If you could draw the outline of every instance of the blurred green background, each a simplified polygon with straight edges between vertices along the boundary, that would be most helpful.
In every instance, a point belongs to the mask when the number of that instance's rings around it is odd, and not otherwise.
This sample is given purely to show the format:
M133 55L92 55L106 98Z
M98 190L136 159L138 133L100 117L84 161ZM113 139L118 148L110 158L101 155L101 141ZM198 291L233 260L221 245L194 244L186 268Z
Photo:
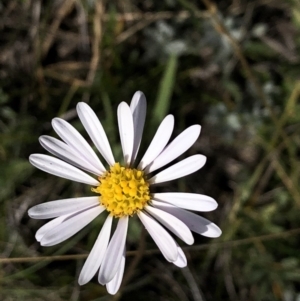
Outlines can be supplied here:
M0 301L23 300L72 300L124 300L271 301L275 300L300 301L300 191L299 187L300 61L300 2L296 0L222 0L214 2L209 0L176 0L154 1L117 0L113 1L81 0L13 0L0 2L0 279ZM81 288L76 282L85 256L92 247L101 227L102 219L98 219L69 240L54 247L40 247L34 237L36 230L46 222L29 219L27 211L31 206L47 201L90 194L90 187L58 178L34 169L27 161L31 153L46 153L37 142L40 135L54 135L50 122L52 118L59 116L69 121L87 137L77 117L75 108L78 101L88 102L98 115L107 132L116 158L121 157L116 115L117 104L122 101L130 102L132 96L136 90L144 91L148 101L147 121L139 157L145 151L159 123L167 113L175 114L175 136L191 124L202 124L202 132L198 141L183 157L197 153L207 156L207 164L198 172L180 180L166 183L164 191L181 191L207 194L216 199L220 206L214 212L203 215L221 227L223 234L219 239L209 239L195 235L195 245L184 249L188 259L188 268L180 269L165 261L147 233L144 243L145 250L142 258L135 252L127 257L124 285L117 296L110 297L96 279ZM140 247L140 223L132 218L128 236L127 249L133 251ZM55 256L55 260L29 259L41 256Z

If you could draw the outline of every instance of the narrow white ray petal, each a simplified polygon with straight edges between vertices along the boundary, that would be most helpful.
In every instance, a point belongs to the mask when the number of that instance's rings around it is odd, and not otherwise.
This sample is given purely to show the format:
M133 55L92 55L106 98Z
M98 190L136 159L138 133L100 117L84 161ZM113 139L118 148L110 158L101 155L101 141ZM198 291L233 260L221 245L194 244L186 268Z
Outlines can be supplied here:
M204 236L213 238L218 237L220 236L222 232L218 226L206 219L198 215L180 208L174 206L170 204L159 202L154 200L150 203L155 207L165 211L175 216L188 226L190 230Z
M139 169L143 169L147 167L150 163L152 163L155 158L161 153L167 144L171 136L174 126L174 117L173 115L169 115L164 118L164 119L157 130L155 135L152 140L148 148L140 162L138 167Z
M100 268L98 279L99 283L103 285L108 283L113 279L117 272L121 262L125 244L127 232L128 224L128 215L119 219L117 227L104 256L103 262Z
M120 265L116 274L112 280L108 283L106 285L107 290L109 294L114 295L116 294L120 287L122 280L124 272L125 264L126 250L125 246L124 248L123 254L122 256Z
M75 167L63 161L53 157L47 155L39 154L32 154L29 158L30 163L34 166L44 171L54 175L74 181L87 184L93 186L99 185L98 181L82 171Z
M122 147L125 164L128 166L130 165L133 151L134 139L134 132L133 117L130 109L128 105L124 102L122 102L118 107L117 113L118 115L118 122L120 138Z
M63 140L75 150L92 165L98 170L99 175L105 172L105 168L91 147L78 131L70 124L64 120L60 118L54 118L52 121L53 128L56 132L61 138Z
M103 226L93 247L80 273L78 281L79 285L83 285L89 282L93 277L95 275L101 264L108 245L109 240L111 231L112 220L112 216L109 215L106 220Z
M183 177L192 173L198 170L203 167L206 161L206 157L202 155L193 155L171 166L149 179L149 183L151 184L155 184L172 180Z
M178 252L176 244L174 240L168 232L157 222L151 217L147 214L141 211L137 213L137 214L143 224L160 250L167 261L172 262L176 261L178 257Z
M44 225L40 228L39 229L36 233L35 237L38 242L40 242L42 238L46 233L54 228L63 222L66 218L70 216L70 214L68 214L56 218L50 221Z
M186 129L171 142L163 151L146 169L147 173L152 172L164 166L172 161L178 157L191 147L195 142L198 138L200 134L201 126L199 125L193 125Z
M51 230L46 233L43 237L41 241L41 246L52 246L57 244L69 238L75 234L87 225L101 213L106 209L102 206L96 206L80 213L68 219Z
M181 239L186 243L190 245L194 243L194 239L192 234L189 228L180 220L174 216L164 211L150 206L145 206L145 210L162 224L168 229Z
M131 164L133 164L136 158L140 145L142 137L145 122L147 105L146 99L144 93L140 91L136 91L134 95L131 102L130 107L132 114L133 118L134 132L134 138L133 151L131 160Z
M182 249L177 245L178 253L178 257L176 261L172 263L178 267L183 268L187 266L187 260L185 255Z
M81 212L85 210L80 210L73 212L70 214L63 215L56 218L50 221L43 226L37 231L35 236L37 240L38 241L40 242L41 241L43 236L48 232L53 229L60 224L76 215L81 213Z
M28 213L31 218L38 219L47 219L59 216L64 215L83 210L92 206L99 205L99 196L94 196L96 197L92 197L72 198L52 201L40 204L33 207L28 210Z
M77 104L77 112L80 119L83 125L88 133L94 144L98 150L110 166L114 165L115 161L108 139L106 134L101 123L95 113L88 104L84 103L85 102L81 102Z
M152 196L153 199L169 203L174 205L178 207L190 210L206 212L215 210L216 209L218 205L216 201L212 198L208 196L200 194L190 193L154 193Z
M63 160L73 165L92 173L96 175L100 175L99 174L98 170L81 156L76 153L69 145L53 137L47 136L41 136L39 139L40 144L49 152Z

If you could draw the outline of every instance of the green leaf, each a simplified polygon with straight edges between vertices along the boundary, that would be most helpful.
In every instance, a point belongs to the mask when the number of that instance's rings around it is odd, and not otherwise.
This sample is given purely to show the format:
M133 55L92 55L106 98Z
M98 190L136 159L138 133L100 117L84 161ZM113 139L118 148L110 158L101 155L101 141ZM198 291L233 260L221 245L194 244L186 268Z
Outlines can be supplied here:
M153 126L157 126L167 113L169 109L171 97L174 89L174 85L175 81L178 62L178 57L174 54L172 54L169 59L166 66L162 79L161 79L158 93L153 113Z

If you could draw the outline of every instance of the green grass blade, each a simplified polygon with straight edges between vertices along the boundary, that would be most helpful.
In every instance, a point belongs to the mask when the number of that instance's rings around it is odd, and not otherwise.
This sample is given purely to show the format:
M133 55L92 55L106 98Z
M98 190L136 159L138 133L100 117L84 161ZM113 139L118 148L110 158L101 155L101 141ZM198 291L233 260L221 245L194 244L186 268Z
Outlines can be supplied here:
M174 54L172 54L169 59L166 66L163 76L161 80L157 97L153 112L153 126L157 126L159 123L165 116L168 112L170 104L171 97L174 89L174 85L175 81L178 62L178 57Z

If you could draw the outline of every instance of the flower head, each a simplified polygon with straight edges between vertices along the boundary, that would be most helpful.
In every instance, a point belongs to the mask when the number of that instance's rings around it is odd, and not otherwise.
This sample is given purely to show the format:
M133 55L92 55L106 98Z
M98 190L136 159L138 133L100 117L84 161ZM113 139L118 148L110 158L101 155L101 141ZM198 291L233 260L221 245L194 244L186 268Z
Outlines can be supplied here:
M168 115L162 121L141 161L137 164L136 159L140 145L146 116L146 100L143 92L136 92L129 107L124 101L118 106L118 125L124 160L124 164L115 161L109 142L101 123L92 109L85 103L78 103L77 113L85 129L99 152L110 167L105 167L91 147L77 130L67 122L59 118L54 118L51 123L55 131L62 140L47 136L40 136L40 143L46 150L58 158L41 154L32 154L29 159L32 165L51 174L74 181L90 185L96 196L57 200L35 206L28 211L30 217L38 219L55 218L37 230L36 239L44 246L52 246L67 239L79 231L104 211L108 213L105 222L93 247L81 271L79 278L79 285L89 282L98 271L98 282L106 286L109 294L115 294L119 289L124 271L126 249L125 244L129 219L132 215L137 215L159 248L166 260L180 267L186 266L187 262L183 251L166 229L170 231L188 244L193 244L194 240L191 231L210 237L218 237L222 231L214 224L200 216L184 209L196 211L212 211L218 206L215 200L205 195L190 193L156 193L152 191L153 185L186 176L200 169L206 163L206 157L202 155L193 155L157 173L158 169L173 161L193 145L200 135L200 125L194 125L189 127L168 144L174 127L174 116ZM113 218L118 220L116 229L111 238L111 229Z

